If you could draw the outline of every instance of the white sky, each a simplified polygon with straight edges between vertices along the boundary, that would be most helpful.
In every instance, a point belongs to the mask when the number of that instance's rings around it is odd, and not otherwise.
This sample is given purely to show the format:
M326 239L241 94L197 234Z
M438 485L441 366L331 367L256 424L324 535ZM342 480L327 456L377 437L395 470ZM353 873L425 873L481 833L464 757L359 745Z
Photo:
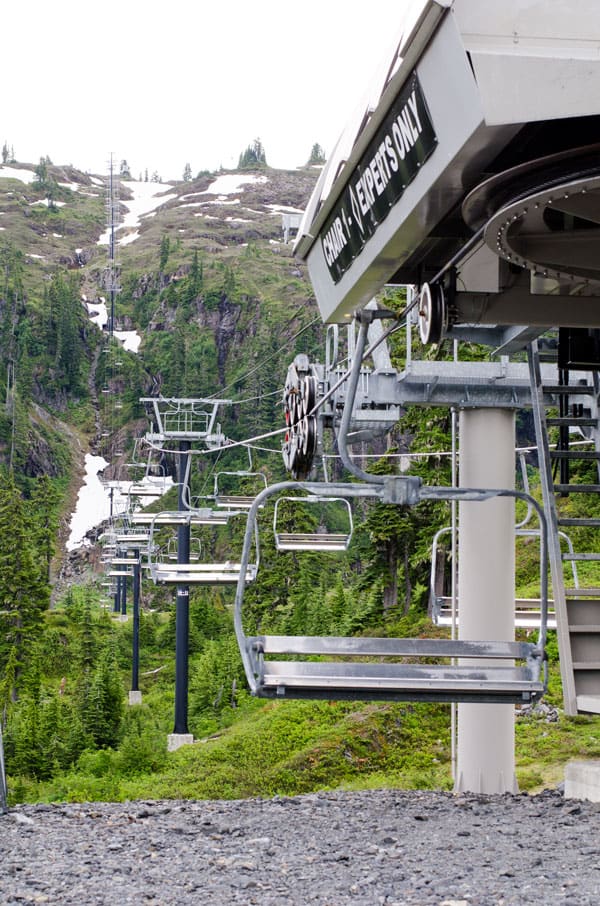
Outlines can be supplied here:
M110 155L128 161L134 179L147 168L151 176L155 169L164 180L181 179L185 163L190 162L194 176L200 169L234 168L243 149L260 137L270 166L294 168L305 163L316 141L329 153L376 70L389 55L409 0L304 0L294 5L275 0L230 0L211 4L178 0L156 5L145 0L107 0L94 4L71 0L55 0L42 4L4 4L0 19L4 38L2 61L5 83L0 106L0 141L13 146L17 160L35 163L45 154L56 164L70 164L97 173L106 174Z

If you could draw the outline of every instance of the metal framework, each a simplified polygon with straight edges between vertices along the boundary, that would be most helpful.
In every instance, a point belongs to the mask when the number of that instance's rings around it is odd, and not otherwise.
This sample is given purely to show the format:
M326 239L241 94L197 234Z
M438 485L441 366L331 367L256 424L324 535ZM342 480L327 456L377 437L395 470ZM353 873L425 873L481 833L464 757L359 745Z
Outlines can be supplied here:
M156 430L147 432L146 439L150 444L160 444L171 441L202 442L210 448L221 447L226 440L216 420L219 406L232 403L228 399L206 399L149 397L140 399L141 402L148 405L152 408Z

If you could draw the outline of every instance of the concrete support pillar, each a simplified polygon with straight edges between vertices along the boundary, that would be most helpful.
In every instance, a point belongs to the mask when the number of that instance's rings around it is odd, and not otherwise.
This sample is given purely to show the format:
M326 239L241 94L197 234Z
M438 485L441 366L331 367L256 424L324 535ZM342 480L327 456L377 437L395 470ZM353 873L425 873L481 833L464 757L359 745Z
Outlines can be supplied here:
M459 505L458 534L458 570L459 640L514 640L515 549L514 538L515 515L513 498L497 498L482 502L464 502ZM514 705L458 703L456 790L487 793L516 792ZM459 418L459 486L478 488L515 488L515 417L512 411L497 409L461 410Z

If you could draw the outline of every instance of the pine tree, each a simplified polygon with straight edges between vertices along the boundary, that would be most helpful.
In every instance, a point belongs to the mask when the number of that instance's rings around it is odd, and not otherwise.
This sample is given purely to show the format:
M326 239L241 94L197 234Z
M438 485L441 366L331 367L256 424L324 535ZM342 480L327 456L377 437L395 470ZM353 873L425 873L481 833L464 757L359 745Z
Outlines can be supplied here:
M118 744L121 733L124 707L123 702L123 691L119 675L118 666L114 652L107 647L101 654L89 687L85 707L81 716L85 730L90 734L98 747L114 747Z
M9 483L0 489L0 666L5 666L12 648L16 649L17 664L11 698L15 698L18 692L20 679L28 658L43 630L43 615L49 605L50 591L46 576L46 571L32 538L22 498L14 484Z
M160 252L159 267L161 271L164 271L167 263L170 252L170 240L169 235L165 233L162 237L160 247Z
M58 384L64 389L76 392L81 391L81 372L84 359L83 328L83 311L79 296L79 290L75 279L71 277L66 278L63 272L58 271L53 277L48 292L49 311L47 323L48 338L48 349L54 356Z
M326 161L325 154L323 148L317 143L315 143L312 148L307 164L308 166L323 165Z
M238 165L238 169L259 169L267 166L266 155L261 141L258 137L255 141L244 150L240 155Z
M183 176L183 181L188 182L192 181L192 172L190 163L186 163L184 167Z
M56 538L59 521L58 507L60 500L60 495L48 476L44 475L37 480L29 502L28 511L32 529L31 536L35 544L41 560L45 565L46 581L50 581L51 562L55 552Z
M7 163L9 156L9 149L6 139L5 141L2 148L2 163L5 164Z

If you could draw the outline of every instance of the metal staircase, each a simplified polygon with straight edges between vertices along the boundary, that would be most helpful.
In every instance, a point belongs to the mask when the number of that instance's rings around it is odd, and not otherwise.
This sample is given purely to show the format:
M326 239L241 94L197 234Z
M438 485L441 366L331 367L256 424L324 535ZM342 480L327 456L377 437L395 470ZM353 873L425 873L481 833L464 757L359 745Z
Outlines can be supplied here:
M557 630L565 711L572 715L582 712L600 713L600 430L598 362L577 362L576 357L569 359L559 348L558 383L550 385L542 381L538 340L528 347L533 406L544 508L549 525L549 557ZM566 552L561 548L560 534L566 526L574 543L574 549ZM555 401L558 415L546 415L545 402L550 395ZM558 436L556 443L550 443L549 430L555 428ZM576 588L572 581L574 560L578 567ZM596 370L585 370L594 365Z

